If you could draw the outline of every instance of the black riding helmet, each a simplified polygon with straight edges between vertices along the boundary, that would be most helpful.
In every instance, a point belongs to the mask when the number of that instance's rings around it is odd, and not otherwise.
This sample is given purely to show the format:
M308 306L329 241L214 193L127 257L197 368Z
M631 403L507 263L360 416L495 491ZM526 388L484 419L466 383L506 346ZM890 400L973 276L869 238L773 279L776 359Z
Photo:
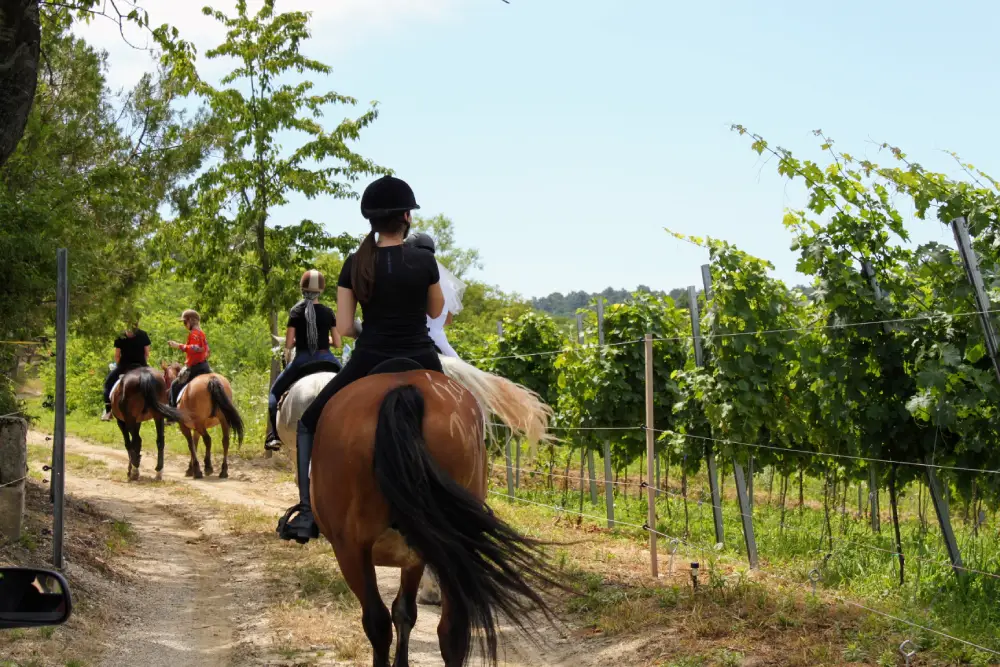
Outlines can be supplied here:
M401 179L386 175L374 181L365 189L360 202L362 215L367 219L377 218L421 208L416 202L414 193L410 186Z
M429 235L423 232L419 232L406 239L405 243L408 245L427 250L434 254L435 252L435 244L433 238Z

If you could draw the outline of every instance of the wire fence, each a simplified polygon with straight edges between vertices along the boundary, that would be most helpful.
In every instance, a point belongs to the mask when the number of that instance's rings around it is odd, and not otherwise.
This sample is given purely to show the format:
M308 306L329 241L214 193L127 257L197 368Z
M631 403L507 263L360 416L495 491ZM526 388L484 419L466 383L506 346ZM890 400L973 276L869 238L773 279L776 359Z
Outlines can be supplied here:
M584 471L584 462L581 458L579 474L558 473L550 466L549 470L506 465L507 474L523 475L528 479L540 477L564 480L564 505L550 504L527 498L492 489L488 493L499 498L601 523L605 521L606 517L581 511L565 506L569 482L577 483L582 505L587 485L599 484L621 489L636 488L651 492L653 498L664 495L668 500L681 500L712 508L730 519L749 520L752 525L761 518L752 511L746 512L726 504L720 496L718 504L711 499L691 498L686 494L645 481L598 479L588 470ZM831 559L852 549L862 549L894 561L902 554L896 550L825 533L819 534L819 543L830 547L817 549L825 555L820 566L811 570L806 582L791 580L766 565L758 570L765 576L798 587L812 585L815 596L820 569ZM835 591L824 589L826 597L832 600L917 630L923 631L992 656L1000 656L1000 650L958 636L953 632L942 630L849 598ZM709 545L663 531L646 523L642 524L615 518L612 525L662 537L676 549L680 545L700 555L721 553L725 548L725 543ZM907 560L945 569L949 569L1000 581L1000 573L912 554L904 555ZM552 430L610 432L645 430L644 426L598 427L556 427ZM794 526L783 521L779 524L783 535L786 530L812 540L817 537L803 526ZM814 452L771 446L762 447L816 457L841 458L824 452ZM919 464L923 467L939 470L957 470L988 473L1000 473L992 470L973 470L965 468L932 464ZM845 458L876 463L904 463L881 458L844 455ZM752 447L757 445L712 438L702 438L714 442ZM656 434L689 435L671 431L648 429ZM903 644L916 650L911 641ZM864 514L859 506L859 518ZM705 495L703 489L696 495ZM847 490L845 486L844 504Z

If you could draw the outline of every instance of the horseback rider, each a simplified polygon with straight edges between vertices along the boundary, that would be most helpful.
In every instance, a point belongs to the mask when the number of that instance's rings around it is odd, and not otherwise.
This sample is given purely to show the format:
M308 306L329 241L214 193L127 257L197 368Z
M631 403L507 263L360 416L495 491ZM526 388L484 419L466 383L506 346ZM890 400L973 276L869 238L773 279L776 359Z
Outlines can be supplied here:
M185 352L185 368L171 384L169 395L170 407L177 407L177 403L180 392L191 380L200 375L208 374L212 372L207 361L210 355L210 351L206 337L200 325L200 316L195 310L187 309L181 314L181 320L189 331L189 335L185 344L181 344L171 340L167 342L170 347Z
M268 396L268 430L265 440L265 449L280 450L281 442L277 435L276 423L279 397L275 393L276 388L283 386L282 380L307 362L323 360L338 362L331 350L331 346L340 349L343 343L340 334L336 329L336 318L332 309L318 301L326 286L324 274L316 270L309 270L304 273L300 281L300 287L303 298L289 311L285 341L286 356L294 347L296 355L276 379Z
M442 372L441 363L427 329L426 316L438 317L445 306L437 263L430 253L404 244L411 222L411 210L419 209L410 185L398 178L386 176L376 180L367 187L361 199L361 213L370 222L371 230L356 252L346 258L338 280L337 309L339 313L337 328L341 336L357 338L353 353L341 372L323 388L300 419L297 429L297 453L299 503L288 510L279 523L277 531L282 539L304 543L320 534L311 509L309 474L315 429L326 402L344 386L367 375L381 363L394 358L408 358L428 370ZM353 317L359 303L362 311L363 331Z
M135 368L147 366L151 342L147 333L138 328L139 320L138 315L132 314L126 318L126 328L123 334L114 340L115 356L115 365L105 378L103 395L105 407L105 411L101 418L102 421L110 421L112 416L110 395L115 384L122 375Z
M451 273L448 269L435 259L439 268L440 282L445 300L445 306L439 316L435 318L427 315L427 323L429 334L435 345L439 354L457 358L460 357L450 344L445 333L444 328L452 323L454 315L458 314L462 308L461 297L464 292L465 284ZM405 244L428 251L434 256L436 250L433 238L425 233L419 232L407 238Z

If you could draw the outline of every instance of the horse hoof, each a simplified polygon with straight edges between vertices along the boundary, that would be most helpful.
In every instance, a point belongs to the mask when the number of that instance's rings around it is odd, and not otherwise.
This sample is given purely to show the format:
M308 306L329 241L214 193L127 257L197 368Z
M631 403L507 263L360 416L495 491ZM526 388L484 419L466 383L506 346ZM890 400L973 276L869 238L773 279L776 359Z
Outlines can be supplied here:
M162 475L162 471L157 471L155 477L156 481L162 481L163 477Z
M227 468L223 468L220 472L219 474L219 478L222 479L226 479L229 477Z
M203 473L199 470L195 471L193 475L194 479L201 479L204 477Z
M186 470L185 475L187 477L191 477L193 476L193 472L191 468L190 468Z
M214 468L211 466L205 466L204 471L206 475L210 476L214 473Z

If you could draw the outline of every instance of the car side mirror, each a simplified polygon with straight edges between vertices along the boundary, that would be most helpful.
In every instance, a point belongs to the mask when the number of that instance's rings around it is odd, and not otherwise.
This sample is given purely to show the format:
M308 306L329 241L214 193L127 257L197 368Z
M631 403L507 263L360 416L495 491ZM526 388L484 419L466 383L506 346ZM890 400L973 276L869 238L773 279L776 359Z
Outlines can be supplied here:
M0 629L61 625L70 618L72 607L71 595L66 579L57 571L28 568L2 567L0 571Z

